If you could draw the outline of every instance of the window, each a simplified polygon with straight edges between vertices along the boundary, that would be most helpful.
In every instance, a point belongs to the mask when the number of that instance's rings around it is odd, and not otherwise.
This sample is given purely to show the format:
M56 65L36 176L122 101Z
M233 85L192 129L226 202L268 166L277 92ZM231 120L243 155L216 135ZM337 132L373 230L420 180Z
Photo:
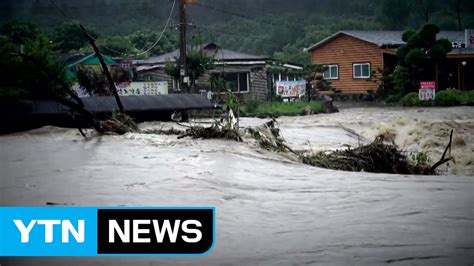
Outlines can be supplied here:
M244 92L248 92L249 90L249 74L244 72L242 73L233 73L213 74L215 75L219 75L224 79L225 79L233 92L241 93Z
M371 74L370 73L370 63L360 63L356 64L353 64L353 77L356 78L370 78Z
M324 79L337 79L339 78L339 74L338 65L324 65L325 70L323 74Z

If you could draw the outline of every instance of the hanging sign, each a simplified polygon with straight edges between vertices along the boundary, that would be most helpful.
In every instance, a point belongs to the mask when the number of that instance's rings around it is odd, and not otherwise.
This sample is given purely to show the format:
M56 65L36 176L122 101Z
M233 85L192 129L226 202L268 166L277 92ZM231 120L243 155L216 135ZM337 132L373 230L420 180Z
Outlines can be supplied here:
M276 82L276 89L277 95L279 95L283 97L297 97L304 96L306 93L306 83L305 79L300 81L280 81Z

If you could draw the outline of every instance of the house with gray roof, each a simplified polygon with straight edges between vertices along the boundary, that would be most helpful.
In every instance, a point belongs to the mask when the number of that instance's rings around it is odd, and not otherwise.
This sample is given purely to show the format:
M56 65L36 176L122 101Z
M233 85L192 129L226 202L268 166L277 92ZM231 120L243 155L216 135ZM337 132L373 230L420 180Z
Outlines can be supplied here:
M219 75L227 81L233 91L243 103L250 100L267 101L272 97L272 82L276 76L270 77L267 71L267 67L271 64L275 63L270 57L254 55L228 50L220 47L214 43L209 43L193 49L199 49L206 55L214 58L214 66L209 72L204 74L197 80L195 85L190 92L193 93L202 93L211 90L211 85L209 81L211 75ZM144 60L137 60L133 62L137 70L139 80L146 81L168 81L170 93L175 92L180 92L179 81L167 74L165 70L165 66L167 62L176 62L179 57L179 49L172 52ZM302 66L294 64L285 64L280 67L287 69L296 69L301 70ZM277 75L276 79L293 79L297 77L292 77Z
M312 45L308 49L312 58L312 63L326 66L326 70L323 76L332 83L334 88L346 93L364 93L377 90L380 84L379 79L383 72L388 73L392 72L397 63L396 49L405 43L402 39L403 31L340 31ZM474 73L474 47L469 45L468 31L441 31L436 37L447 39L452 42L453 48L444 61L433 66L433 75L432 80L436 81L438 88L443 89L451 87L461 89L474 88L474 83L467 73Z

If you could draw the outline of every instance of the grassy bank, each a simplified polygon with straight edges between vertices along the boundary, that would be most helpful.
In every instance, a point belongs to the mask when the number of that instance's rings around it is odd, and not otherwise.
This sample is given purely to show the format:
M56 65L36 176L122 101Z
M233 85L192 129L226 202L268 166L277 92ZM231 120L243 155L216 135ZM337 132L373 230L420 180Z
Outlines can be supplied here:
M474 90L469 91L449 90L444 90L442 91L437 91L435 97L435 101L419 101L418 93L414 92L408 94L403 97L399 102L402 106L451 106L465 105L474 103Z
M263 118L268 117L291 116L306 115L310 113L322 113L323 109L320 101L313 101L311 102L296 102L292 103L276 102L266 102L262 103L256 102L252 102L248 103L241 108L241 116L254 117L259 117Z

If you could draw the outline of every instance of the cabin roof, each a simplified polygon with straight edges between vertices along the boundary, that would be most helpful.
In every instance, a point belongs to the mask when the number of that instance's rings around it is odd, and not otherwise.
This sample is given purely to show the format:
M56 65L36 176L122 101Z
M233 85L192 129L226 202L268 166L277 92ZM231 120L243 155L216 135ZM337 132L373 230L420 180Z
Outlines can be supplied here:
M376 45L380 47L396 47L405 44L402 38L403 31L339 31L315 44L308 48L309 52L310 51L317 48L342 35L350 36ZM463 43L465 40L465 35L464 31L440 31L437 36L439 38L445 38L453 42Z
M261 61L268 60L269 58L265 56L260 56L254 55L223 49L214 43L209 43L202 45L202 51L208 56L214 57L218 61L254 61L252 60ZM145 60L137 60L133 63L140 65L146 65L163 64L168 61L175 62L177 58L179 58L180 53L179 50L175 50L175 51L158 56ZM193 47L199 49L201 47Z

